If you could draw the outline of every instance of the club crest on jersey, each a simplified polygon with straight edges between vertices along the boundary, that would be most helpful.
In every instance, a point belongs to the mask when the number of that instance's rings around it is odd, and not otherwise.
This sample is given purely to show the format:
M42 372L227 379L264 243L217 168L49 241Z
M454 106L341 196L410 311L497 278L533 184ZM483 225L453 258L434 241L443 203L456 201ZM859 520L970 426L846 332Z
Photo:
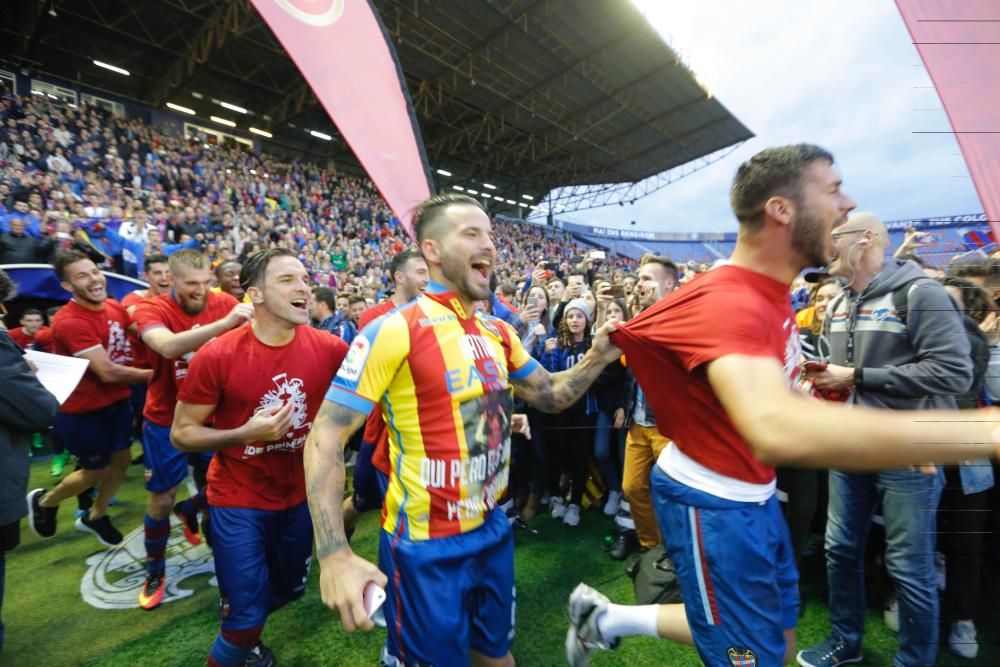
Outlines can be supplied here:
M744 646L730 646L727 650L727 656L732 667L757 667L757 656L752 650Z
M362 333L355 337L347 354L338 371L337 375L343 379L352 382L356 382L360 377L363 368L371 349L371 343Z

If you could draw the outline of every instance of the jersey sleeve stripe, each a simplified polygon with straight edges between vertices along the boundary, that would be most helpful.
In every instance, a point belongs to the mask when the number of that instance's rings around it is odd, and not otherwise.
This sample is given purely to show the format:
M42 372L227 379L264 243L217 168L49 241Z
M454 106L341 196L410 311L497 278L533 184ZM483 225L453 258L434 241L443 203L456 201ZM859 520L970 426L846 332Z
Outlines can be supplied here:
M335 385L330 387L324 399L366 415L370 413L374 407L375 403L341 386Z
M520 380L525 378L535 371L541 364L533 358L529 357L528 362L514 371L510 373L510 378L516 380Z
M103 349L103 345L99 344L94 345L79 351L74 352L72 356L77 357L81 356L87 353L97 349Z

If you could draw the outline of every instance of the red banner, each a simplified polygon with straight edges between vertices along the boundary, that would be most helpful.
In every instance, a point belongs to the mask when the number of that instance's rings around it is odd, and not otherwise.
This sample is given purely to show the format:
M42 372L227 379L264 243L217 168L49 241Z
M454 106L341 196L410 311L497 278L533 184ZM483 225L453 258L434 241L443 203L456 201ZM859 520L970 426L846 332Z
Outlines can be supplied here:
M896 0L897 5L943 104L980 199L995 235L1000 239L1000 0Z
M433 188L422 140L403 77L394 50L374 7L364 0L251 0L290 56L396 216L412 237L412 208L432 193Z

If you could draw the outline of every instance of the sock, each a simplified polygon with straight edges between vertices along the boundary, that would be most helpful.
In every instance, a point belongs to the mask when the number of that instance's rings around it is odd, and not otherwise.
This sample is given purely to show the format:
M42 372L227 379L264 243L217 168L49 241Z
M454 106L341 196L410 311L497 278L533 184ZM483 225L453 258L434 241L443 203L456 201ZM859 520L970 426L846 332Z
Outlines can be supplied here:
M196 494L181 502L178 509L184 514L188 516L194 516L198 512L207 508L207 501L206 501L204 489L202 489Z
M208 667L243 667L251 649L255 646L259 639L263 626L257 626L244 630L221 630L211 648L207 661Z
M163 573L165 566L165 554L170 528L169 519L158 520L146 514L144 518L145 546L147 554L147 569L150 576Z
M605 642L610 643L621 636L645 636L658 637L657 624L659 605L625 605L609 604L606 611L597 618L597 626L600 633Z

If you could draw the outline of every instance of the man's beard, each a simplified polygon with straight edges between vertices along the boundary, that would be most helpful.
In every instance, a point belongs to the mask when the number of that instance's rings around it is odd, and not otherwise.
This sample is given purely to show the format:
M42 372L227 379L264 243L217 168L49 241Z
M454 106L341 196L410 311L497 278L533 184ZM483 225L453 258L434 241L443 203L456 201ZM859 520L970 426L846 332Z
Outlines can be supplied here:
M808 207L799 206L800 213L792 230L791 243L791 248L800 255L805 263L801 268L826 266L830 259L826 255L826 244L824 224Z
M447 254L443 254L442 260L442 271L446 279L462 291L471 300L491 300L492 294L488 284L481 287L472 283L470 276L472 269L468 262L460 262Z
M193 315L200 314L204 309L207 302L207 295L200 301L196 301L184 299L179 299L179 303L182 309L186 314Z

